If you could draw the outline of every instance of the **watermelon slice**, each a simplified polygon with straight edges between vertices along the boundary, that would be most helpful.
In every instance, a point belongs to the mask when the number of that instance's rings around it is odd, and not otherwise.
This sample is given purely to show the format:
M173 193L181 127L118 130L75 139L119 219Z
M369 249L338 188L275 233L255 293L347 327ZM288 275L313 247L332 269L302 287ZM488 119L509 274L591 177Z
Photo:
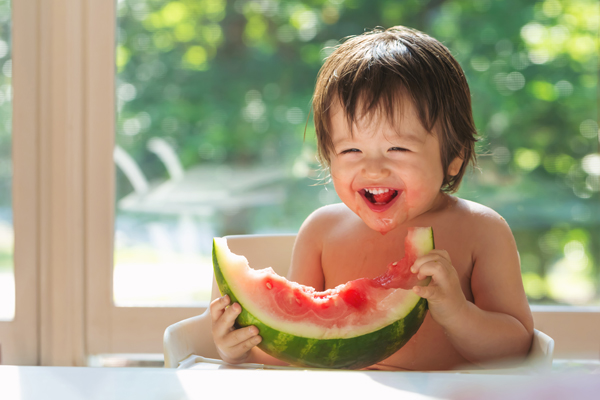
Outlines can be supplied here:
M386 273L374 279L361 278L322 292L287 280L268 268L257 270L250 268L245 257L231 253L224 238L215 238L213 244L213 264L216 278L221 294L228 294L232 302L238 302L243 308L235 323L240 327L254 325L258 328L263 339L259 346L265 352L279 359L297 366L358 369L374 364L390 356L403 346L417 331L425 317L428 303L411 290L415 284L426 285L430 280L419 281L409 269L417 258L426 254L434 248L432 228L410 228L405 243L405 256L401 261L390 264Z

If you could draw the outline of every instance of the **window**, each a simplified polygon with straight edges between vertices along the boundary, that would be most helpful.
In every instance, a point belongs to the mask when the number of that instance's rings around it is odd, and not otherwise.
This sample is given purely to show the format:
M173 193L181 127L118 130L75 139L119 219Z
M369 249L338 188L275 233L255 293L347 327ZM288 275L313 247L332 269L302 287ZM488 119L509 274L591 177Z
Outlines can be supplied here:
M600 255L599 219L600 163L597 116L598 24L597 3L589 0L518 2L519 12L495 1L471 2L458 1L410 6L400 2L339 1L315 2L242 1L124 1L118 3L117 87L118 125L116 134L117 200L115 247L115 300L118 305L205 305L210 292L211 261L210 256L211 237L235 233L296 232L304 218L318 206L338 200L332 189L318 183L319 173L314 154L314 131L309 121L305 143L303 139L315 77L322 61L341 38L380 25L406 24L430 33L446 44L462 64L472 89L474 115L481 138L478 148L480 169L472 170L458 195L492 207L507 219L518 242L526 291L532 304L600 305L599 267Z
M320 66L322 42L315 40L319 10L297 3L304 11L303 29L288 25L295 11L275 2L265 4L212 0L208 1L123 1L118 4L117 86L116 90L118 115L115 157L117 168L114 294L116 305L168 305L207 306L212 285L211 238L230 234L272 232L296 232L304 218L313 210L336 199L333 190L317 185L312 127L302 143L311 94L310 85ZM276 40L270 40L265 29L270 23L279 33Z

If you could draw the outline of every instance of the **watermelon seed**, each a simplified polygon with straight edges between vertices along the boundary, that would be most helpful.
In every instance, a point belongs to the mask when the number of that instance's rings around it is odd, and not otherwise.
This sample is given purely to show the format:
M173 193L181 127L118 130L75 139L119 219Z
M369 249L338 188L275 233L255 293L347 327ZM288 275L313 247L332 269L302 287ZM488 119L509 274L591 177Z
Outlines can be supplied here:
M392 264L394 266L395 266L399 263L397 261Z
M269 282L267 282L266 285L268 289L272 289L272 284Z

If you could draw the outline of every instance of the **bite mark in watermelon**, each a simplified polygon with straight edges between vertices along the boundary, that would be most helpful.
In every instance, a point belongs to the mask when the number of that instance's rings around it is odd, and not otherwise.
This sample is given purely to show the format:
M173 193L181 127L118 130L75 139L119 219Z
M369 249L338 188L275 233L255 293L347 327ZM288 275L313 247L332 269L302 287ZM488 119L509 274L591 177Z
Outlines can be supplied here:
M418 330L427 312L427 301L411 291L415 284L426 285L430 280L420 281L409 270L416 259L434 249L432 228L410 228L405 241L405 255L403 259L389 265L385 274L373 279L361 278L322 292L290 281L278 275L270 268L255 270L250 268L245 257L231 253L224 238L215 238L213 244L213 264L216 278L221 294L228 294L232 302L238 302L243 309L236 322L240 327L254 325L258 328L262 339L259 348L273 356L294 365L314 367L358 369L374 364L390 356L404 345Z

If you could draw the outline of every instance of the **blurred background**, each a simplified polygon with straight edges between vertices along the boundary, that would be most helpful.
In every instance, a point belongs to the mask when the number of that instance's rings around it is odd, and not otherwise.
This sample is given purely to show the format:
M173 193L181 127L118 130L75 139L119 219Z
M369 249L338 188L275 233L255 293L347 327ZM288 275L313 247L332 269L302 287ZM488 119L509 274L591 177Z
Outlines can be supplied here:
M318 69L341 39L380 26L406 25L423 31L444 42L464 68L471 88L474 116L480 136L478 168L470 170L457 195L490 206L504 216L513 230L521 257L524 286L531 304L600 305L600 162L598 128L598 2L594 0L428 0L288 0L118 0L116 57L118 117L114 158L116 166L114 300L118 306L204 306L210 298L212 264L210 253L213 236L253 233L295 233L312 210L338 200L332 187L324 183L315 156L314 128L310 116L310 102ZM12 279L11 147L10 23L8 1L0 0L0 286L0 304L9 304Z

